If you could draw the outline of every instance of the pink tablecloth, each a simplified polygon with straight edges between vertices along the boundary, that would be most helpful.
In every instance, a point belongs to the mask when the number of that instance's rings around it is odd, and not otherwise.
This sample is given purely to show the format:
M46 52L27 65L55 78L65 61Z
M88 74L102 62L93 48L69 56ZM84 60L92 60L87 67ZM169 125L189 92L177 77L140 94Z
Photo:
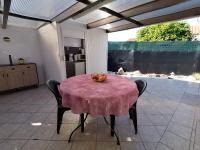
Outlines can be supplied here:
M69 78L69 79L63 81L60 85L60 91L62 98L62 102L63 106L71 108L72 112L77 113L89 113L94 116L101 115L116 115L116 116L129 114L128 113L128 111L131 106L136 102L138 97L138 93L139 93L136 85L135 82L128 79L127 78L115 75L108 75L108 77L106 81L99 83L101 82L96 82L91 79L91 75L89 74L85 74L87 75L81 75Z

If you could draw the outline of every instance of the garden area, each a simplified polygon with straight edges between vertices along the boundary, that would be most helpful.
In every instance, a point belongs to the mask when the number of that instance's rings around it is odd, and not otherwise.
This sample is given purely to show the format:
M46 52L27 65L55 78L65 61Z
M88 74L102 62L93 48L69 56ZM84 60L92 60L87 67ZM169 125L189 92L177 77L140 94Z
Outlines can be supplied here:
M155 77L173 79L177 79L191 81L195 81L195 82L200 80L200 42L196 40L196 38L191 32L189 27L186 23L180 22L171 22L173 23L168 23L150 26L140 29L137 34L137 41L117 42L108 42L108 71L114 72L128 76L132 77L136 77L140 76L145 77Z

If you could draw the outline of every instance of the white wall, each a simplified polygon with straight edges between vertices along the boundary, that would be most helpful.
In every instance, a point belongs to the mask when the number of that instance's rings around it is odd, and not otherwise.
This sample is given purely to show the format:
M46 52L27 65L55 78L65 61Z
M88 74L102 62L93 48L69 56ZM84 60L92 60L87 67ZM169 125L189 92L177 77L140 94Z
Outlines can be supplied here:
M60 25L61 29L61 37L60 39L63 46L66 41L64 41L65 37L70 37L74 38L85 39L86 43L86 71L87 73L100 72L107 72L107 68L108 42L108 34L104 31L106 30L98 29L93 29L87 30L85 26L81 24L74 22L70 21L66 21ZM60 50L63 51L65 50Z
M86 65L87 73L93 73L97 72L98 73L102 72L103 73L107 73L107 66L108 48L108 34L104 31L106 30L98 29L89 29L91 30L87 30L86 43L86 60L87 58Z
M46 78L46 80L51 79L59 81L61 81L63 77L62 78L62 73L64 68L61 67L60 53L59 46L57 27L57 25L54 21L54 23L44 26L38 30L39 34L39 37L41 45L42 54L44 65L44 70Z
M66 21L61 24L60 25L61 30L63 39L65 37L77 38L80 39L85 39L85 35L87 30L85 25L75 22L68 20Z
M7 26L7 28L5 29L0 28L0 64L9 64L9 61L8 54L11 54L13 58L14 63L15 63L17 59L22 57L23 58L27 61L25 62L32 62L37 64L39 78L40 84L44 83L44 79L43 70L42 60L40 52L40 47L38 37L38 33L36 29L26 28L21 27ZM7 36L11 38L10 42L7 42L3 41L3 37L4 37Z
M81 47L81 39L76 38L64 37L64 38L63 42L64 46L73 47Z
M52 79L60 81L64 80L66 77L66 68L64 59L64 46L67 42L66 39L69 38L81 39L85 39L86 43L86 72L88 73L99 72L107 72L107 61L108 39L107 34L104 30L98 29L87 30L85 25L80 24L75 22L69 21L65 21L64 23L60 24L56 24L55 22L51 24L49 24L43 27L38 30L39 34L44 65L45 75L47 80Z

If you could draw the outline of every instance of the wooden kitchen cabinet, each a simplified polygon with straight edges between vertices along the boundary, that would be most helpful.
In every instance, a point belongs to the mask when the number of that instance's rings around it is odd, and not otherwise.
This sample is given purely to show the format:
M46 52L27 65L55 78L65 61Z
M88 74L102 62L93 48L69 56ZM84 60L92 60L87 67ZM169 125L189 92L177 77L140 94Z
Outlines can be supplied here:
M39 82L38 81L37 69L36 64L24 64L22 65L14 65L10 66L6 65L4 66L0 66L0 91L5 91L15 89L32 86L38 86Z
M22 71L10 70L7 72L7 81L8 87L9 89L13 89L23 87L23 76L21 75L23 75Z
M5 72L1 71L0 72L0 91L4 91L8 89L8 86Z

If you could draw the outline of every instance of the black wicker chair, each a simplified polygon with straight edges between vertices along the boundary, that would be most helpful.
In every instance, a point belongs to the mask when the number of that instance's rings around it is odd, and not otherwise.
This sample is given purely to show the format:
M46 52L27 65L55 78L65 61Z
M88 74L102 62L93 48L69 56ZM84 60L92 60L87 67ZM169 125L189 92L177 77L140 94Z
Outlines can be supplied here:
M137 111L136 107L137 105L137 101L136 101L129 110L130 119L134 120L133 121L134 126L135 130L135 134L137 134L138 129L137 128ZM139 93L138 97L142 95L142 94L145 90L147 86L147 82L143 80L137 80L135 81L138 89Z
M59 134L60 129L62 122L62 120L64 112L70 110L70 108L64 107L62 105L62 98L59 92L58 87L60 84L58 81L50 80L48 80L47 83L46 83L51 92L53 93L57 101L57 107L58 105L57 112L57 134Z

